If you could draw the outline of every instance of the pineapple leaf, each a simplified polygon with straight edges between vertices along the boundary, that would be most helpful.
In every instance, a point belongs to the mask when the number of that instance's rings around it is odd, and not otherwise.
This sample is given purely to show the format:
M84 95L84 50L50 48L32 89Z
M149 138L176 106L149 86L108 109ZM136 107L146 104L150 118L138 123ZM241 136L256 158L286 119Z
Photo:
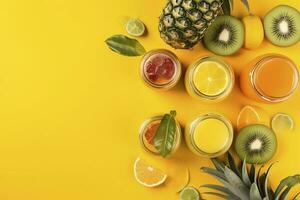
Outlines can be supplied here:
M230 154L232 153L228 153L228 159L227 157L229 165L231 170L240 177L242 177L241 173L236 164L235 163L235 162L232 155Z
M232 0L223 0L222 9L224 14L226 15L230 15L233 8L232 5Z
M231 186L233 190L232 191L235 195L244 200L249 200L249 190L246 186L242 181L239 176L232 171L232 170L227 167L225 167L224 174L225 172L225 176Z
M214 192L204 192L203 194L213 195L224 199L226 200L230 198L226 195Z
M211 160L217 170L221 172L224 172L225 166L223 162L218 159L214 158L211 159Z
M269 167L266 172L265 182L264 183L265 194L268 199L270 199L269 194L269 193L268 189L269 191L268 182L270 171L272 167L275 163L272 163Z
M289 176L285 178L282 180L281 181L275 191L274 197L275 195L275 200L278 200L279 199L279 195L285 186L289 187L293 187L295 185L300 183L300 176L298 173L297 175L291 176Z
M267 197L267 195L265 193L265 189L264 185L266 178L266 173L264 173L259 177L258 178L258 184L257 182L258 188L262 197Z
M250 200L262 200L262 198L258 189L257 185L254 183L252 183L250 190Z
M292 200L297 200L298 196L299 198L300 192L296 193L296 194L293 198Z
M241 1L247 9L248 11L249 12L250 12L250 8L249 4L247 0L241 0Z
M221 172L211 168L206 167L202 167L201 170L206 173L211 175L218 179L219 181L223 183L223 181L227 182L227 180L224 174Z
M251 164L249 176L251 183L255 182L255 174L256 172L254 164Z
M287 187L282 193L279 198L281 200L286 200L289 192L290 192L290 191L292 187Z
M222 186L211 184L207 184L200 186L203 187L216 190L225 194L229 196L235 196L237 198L228 188Z
M250 181L247 168L246 164L246 160L244 158L242 166L242 178L244 183L249 187L251 185L251 181Z

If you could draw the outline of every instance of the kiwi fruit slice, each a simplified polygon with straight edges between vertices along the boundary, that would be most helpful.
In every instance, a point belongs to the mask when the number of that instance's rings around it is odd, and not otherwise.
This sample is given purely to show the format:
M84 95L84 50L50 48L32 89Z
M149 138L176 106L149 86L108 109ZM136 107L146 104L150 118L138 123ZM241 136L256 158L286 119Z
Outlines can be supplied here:
M211 51L219 55L229 55L233 54L239 50L242 46L244 42L244 26L242 22L238 19L232 16L224 15L220 15L222 16L218 16L215 20L209 27L205 33L204 38L204 43L207 48Z
M279 5L268 12L264 18L264 26L265 34L269 41L275 45L284 47L286 46L290 46L296 43L300 40L300 15L299 11L292 7L285 5Z
M264 125L258 124L252 124L254 125L249 125L243 128L238 134L235 143L235 149L237 153L242 160L245 159L247 163L256 164L262 164L268 162L272 158L276 151L277 147L277 139L275 133L268 127Z

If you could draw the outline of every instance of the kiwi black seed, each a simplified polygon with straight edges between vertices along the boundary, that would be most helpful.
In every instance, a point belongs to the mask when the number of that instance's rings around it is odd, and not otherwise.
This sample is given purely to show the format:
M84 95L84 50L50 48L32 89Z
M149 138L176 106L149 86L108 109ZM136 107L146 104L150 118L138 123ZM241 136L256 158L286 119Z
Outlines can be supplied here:
M265 34L269 41L275 45L280 46L290 46L296 43L300 40L300 14L298 10L292 7L285 5L279 5L268 12L264 18L264 26Z
M272 158L276 151L277 147L277 141L275 133L267 126L258 124L250 125L243 128L238 134L235 143L235 149L237 153L242 160L245 159L247 163L258 164L262 164L268 162Z
M209 27L205 33L204 38L204 43L207 48L211 51L219 55L229 55L233 54L239 50L242 46L244 42L244 26L242 22L238 19L232 16L224 15L220 15L222 16L218 16L215 20Z

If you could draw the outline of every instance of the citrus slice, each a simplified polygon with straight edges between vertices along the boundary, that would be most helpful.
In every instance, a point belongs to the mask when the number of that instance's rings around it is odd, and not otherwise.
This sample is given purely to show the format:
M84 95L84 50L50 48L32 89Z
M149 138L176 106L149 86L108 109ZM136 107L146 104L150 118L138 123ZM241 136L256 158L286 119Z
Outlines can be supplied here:
M283 113L277 113L272 117L271 126L274 132L289 132L293 130L294 126L294 122L291 116L287 114Z
M137 158L134 164L134 175L137 181L138 182L144 186L149 187L153 187L158 186L165 182L167 175L165 174L161 171L148 164L148 163L143 160L139 158Z
M141 20L134 18L135 19L131 19L127 21L126 26L126 31L127 31L129 35L138 37L139 36L143 35L145 31L145 26Z
M189 186L185 188L181 191L180 196L180 200L199 200L200 198L199 192L193 187Z
M260 123L260 117L258 113L255 109L254 107L247 105L248 106L244 106L240 112L237 119L237 129L239 130L244 127L250 124L256 124Z
M229 81L229 77L228 73L224 67L220 64L216 62L210 61L206 61L198 65L194 72L193 79L194 84L198 91L205 95L212 96L218 95L225 91L227 86L228 86Z

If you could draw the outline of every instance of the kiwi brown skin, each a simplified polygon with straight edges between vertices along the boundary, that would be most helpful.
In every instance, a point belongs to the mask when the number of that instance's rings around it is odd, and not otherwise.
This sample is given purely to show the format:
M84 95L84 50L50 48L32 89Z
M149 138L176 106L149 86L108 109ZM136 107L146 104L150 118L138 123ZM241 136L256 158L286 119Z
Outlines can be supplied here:
M245 127L240 130L236 138L235 143L235 149L238 155L242 160L245 159L247 163L256 164L263 164L269 161L274 155L276 151L277 147L277 139L275 134L272 129L264 125L260 124L253 124Z

